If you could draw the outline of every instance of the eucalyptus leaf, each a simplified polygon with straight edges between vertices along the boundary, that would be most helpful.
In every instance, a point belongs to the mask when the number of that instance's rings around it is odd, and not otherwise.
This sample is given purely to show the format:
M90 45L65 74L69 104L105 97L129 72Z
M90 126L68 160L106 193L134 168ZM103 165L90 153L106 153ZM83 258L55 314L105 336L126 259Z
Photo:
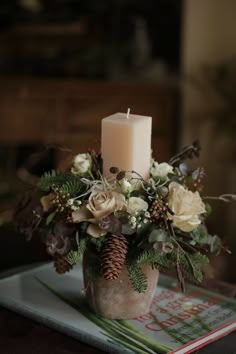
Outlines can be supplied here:
M209 235L208 236L208 243L210 246L210 252L212 253L216 253L220 251L222 243L221 239L216 235L213 236Z
M192 172L192 176L193 180L194 180L198 179L200 171L200 169L198 168Z
M150 234L148 239L150 243L159 242L164 242L168 241L168 234L165 230L161 229L154 229Z
M166 186L162 186L157 188L157 193L164 197L166 197L168 195L169 191L167 187Z
M182 163L179 165L179 169L180 171L183 175L187 175L188 173L188 167L186 163Z
M205 203L205 211L204 215L209 216L212 212L212 208L210 204L209 203Z
M191 232L191 236L193 240L197 243L202 244L207 244L208 242L208 235L207 230L203 225L199 225L198 227Z
M131 224L127 223L128 224L122 224L122 234L127 235L131 235L135 233L136 232L136 228L133 228Z
M55 215L56 215L56 211L54 211L48 215L46 221L46 225L49 225L52 221Z

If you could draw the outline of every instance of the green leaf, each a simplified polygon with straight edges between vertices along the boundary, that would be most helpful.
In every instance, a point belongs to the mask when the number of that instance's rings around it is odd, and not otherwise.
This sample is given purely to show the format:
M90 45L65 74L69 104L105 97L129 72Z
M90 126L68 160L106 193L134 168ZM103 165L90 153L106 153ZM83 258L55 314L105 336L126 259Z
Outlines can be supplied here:
M55 215L56 215L56 211L54 211L48 215L46 221L46 225L49 225L52 221Z

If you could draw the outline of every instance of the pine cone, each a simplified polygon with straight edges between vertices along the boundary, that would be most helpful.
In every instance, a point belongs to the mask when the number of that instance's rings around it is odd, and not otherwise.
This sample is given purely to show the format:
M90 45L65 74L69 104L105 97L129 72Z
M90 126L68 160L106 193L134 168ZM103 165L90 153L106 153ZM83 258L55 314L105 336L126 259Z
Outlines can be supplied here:
M60 274L64 274L66 272L70 271L72 269L72 265L66 261L66 260L63 255L57 254L55 254L54 257L54 266L56 270L56 272Z
M104 247L102 251L101 258L101 268L104 278L108 280L114 280L118 278L121 272L124 265L125 259L128 249L127 243L128 243L126 238L122 235L110 235L105 242Z

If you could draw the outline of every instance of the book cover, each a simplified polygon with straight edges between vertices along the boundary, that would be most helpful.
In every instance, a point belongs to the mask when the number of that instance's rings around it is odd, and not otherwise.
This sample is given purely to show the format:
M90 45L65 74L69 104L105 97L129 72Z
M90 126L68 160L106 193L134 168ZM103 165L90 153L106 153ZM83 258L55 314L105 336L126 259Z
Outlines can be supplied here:
M223 296L192 285L188 285L185 293L180 293L178 283L170 277L161 275L152 304L151 310L148 314L129 320L114 320L99 318L89 310L85 302L81 267L76 267L69 273L65 275L58 275L51 264L47 264L0 280L0 304L23 314L59 331L66 333L85 342L112 353L134 353L141 354L166 353L179 354L190 353L236 329L236 301Z

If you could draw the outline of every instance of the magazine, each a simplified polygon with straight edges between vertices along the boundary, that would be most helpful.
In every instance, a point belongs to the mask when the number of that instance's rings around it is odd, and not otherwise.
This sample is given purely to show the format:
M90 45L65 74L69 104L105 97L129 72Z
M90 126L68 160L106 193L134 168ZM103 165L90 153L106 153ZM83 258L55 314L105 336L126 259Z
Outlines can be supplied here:
M150 312L145 315L129 320L113 320L97 317L86 305L84 294L82 272L79 266L66 275L60 275L55 272L52 264L47 264L0 280L0 304L64 333L111 353L133 353L142 354L165 353L173 353L177 354L190 353L215 340L230 333L236 329L236 301L223 296L192 285L188 284L185 293L180 292L177 282L172 278L161 274Z

